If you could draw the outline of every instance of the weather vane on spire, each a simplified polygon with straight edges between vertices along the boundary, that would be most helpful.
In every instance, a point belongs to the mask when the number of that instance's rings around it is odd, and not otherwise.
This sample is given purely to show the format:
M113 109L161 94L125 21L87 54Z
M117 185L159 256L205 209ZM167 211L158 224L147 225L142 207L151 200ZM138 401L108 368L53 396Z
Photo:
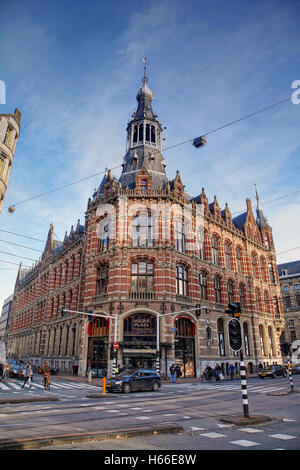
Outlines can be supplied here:
M144 64L144 79L147 79L146 73L147 69L148 64L149 65L146 61L146 57L144 57L143 56L142 61Z

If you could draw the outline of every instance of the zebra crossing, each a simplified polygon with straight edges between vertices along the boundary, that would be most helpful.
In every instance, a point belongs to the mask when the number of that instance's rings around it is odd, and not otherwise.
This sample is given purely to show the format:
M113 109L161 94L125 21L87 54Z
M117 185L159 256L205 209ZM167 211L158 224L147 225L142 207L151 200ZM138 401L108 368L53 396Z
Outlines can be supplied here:
M231 383L201 383L193 386L193 388L188 388L188 392L199 390L214 390L215 392L220 391L224 392L225 391L240 391L241 387L240 383L233 384ZM271 392L283 390L289 387L287 384L277 384L273 386L268 384L262 385L260 386L256 384L251 384L247 383L247 390L251 393L258 393L265 394Z
M34 392L41 391L51 393L51 392L68 391L80 391L78 390L87 391L98 390L99 392L99 387L94 386L90 384L82 383L69 383L58 381L54 383L52 381L50 386L50 390L45 390L43 385L40 383L32 382L30 390L27 383L24 390L22 387L23 382L16 381L12 381L8 380L7 382L0 382L0 396L2 395L1 392L7 392L16 393L21 392L25 390L27 391Z

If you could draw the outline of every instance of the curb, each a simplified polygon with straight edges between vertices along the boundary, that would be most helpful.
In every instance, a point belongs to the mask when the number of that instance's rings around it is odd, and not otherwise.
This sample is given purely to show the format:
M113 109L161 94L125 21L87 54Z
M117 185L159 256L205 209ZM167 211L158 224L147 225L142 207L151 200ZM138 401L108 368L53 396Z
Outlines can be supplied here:
M131 428L116 430L112 430L81 433L52 436L43 436L35 438L30 438L11 440L4 440L0 441L0 450L21 450L32 449L40 447L70 443L89 441L96 441L112 439L126 439L137 436L146 435L153 435L165 433L178 433L184 430L183 426L173 425L159 425L148 428L150 427L143 427L139 429L135 428Z
M95 393L93 394L89 394L85 396L88 398L101 398L105 399L110 398L118 398L121 396L119 395L114 395L110 393L100 394Z
M43 397L39 396L29 396L31 397L27 397L15 398L17 397L6 398L0 399L0 404L13 403L23 403L39 401L59 401L59 399L58 397L48 396Z

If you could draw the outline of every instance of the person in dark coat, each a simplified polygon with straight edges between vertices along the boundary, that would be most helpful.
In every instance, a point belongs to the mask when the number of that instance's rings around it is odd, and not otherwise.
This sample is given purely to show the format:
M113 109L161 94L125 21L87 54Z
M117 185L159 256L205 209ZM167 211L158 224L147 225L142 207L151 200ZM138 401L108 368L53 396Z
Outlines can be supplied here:
M170 371L171 381L173 383L175 383L175 366L176 365L172 364L169 370Z

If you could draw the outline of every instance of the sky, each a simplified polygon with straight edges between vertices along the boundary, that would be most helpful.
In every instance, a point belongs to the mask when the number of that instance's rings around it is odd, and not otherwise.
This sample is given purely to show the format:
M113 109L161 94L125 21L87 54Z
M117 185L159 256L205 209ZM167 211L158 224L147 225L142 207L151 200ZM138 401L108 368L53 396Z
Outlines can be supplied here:
M83 225L87 202L102 179L102 174L28 202L22 202L37 195L121 164L125 155L126 127L137 104L136 95L142 83L143 69L142 57L147 56L149 85L154 94L153 109L165 128L163 149L194 138L293 95L292 83L300 78L299 46L300 42L300 2L296 0L208 0L116 0L112 2L101 0L11 0L7 2L0 0L0 78L6 85L6 104L0 104L0 113L13 113L16 107L21 111L21 129L0 221L0 229L43 240L36 241L0 232L0 259L29 266L43 253L25 247L43 250L49 227L53 223L56 238L62 240L79 219ZM179 169L187 193L197 196L203 186L210 203L216 195L222 209L227 202L233 216L246 210L246 198L250 198L255 209L255 183L266 218L273 229L278 264L300 259L300 249L281 253L299 246L300 221L299 138L300 106L290 100L278 106L207 136L207 145L198 149L187 143L164 152L168 178L173 179ZM0 261L0 305L14 290L18 266ZM16 211L11 215L6 208L16 203ZM24 246L9 245L7 240ZM119 178L119 168L112 172Z

